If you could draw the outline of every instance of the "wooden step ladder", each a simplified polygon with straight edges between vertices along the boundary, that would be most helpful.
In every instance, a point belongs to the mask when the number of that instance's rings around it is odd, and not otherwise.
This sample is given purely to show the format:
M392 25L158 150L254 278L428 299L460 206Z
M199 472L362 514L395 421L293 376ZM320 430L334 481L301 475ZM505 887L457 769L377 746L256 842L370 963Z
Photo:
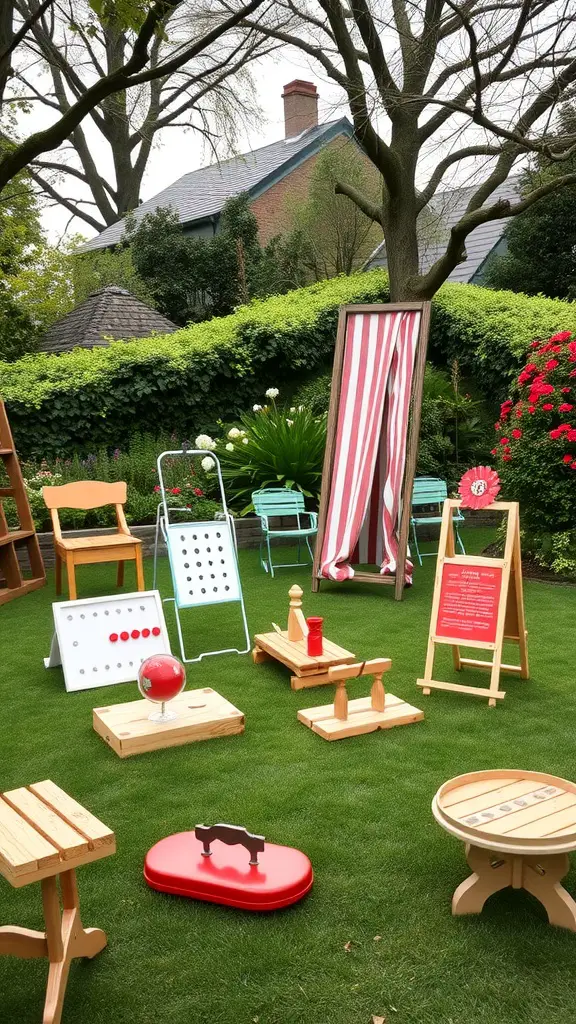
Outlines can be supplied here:
M0 399L0 458L10 485L5 487L0 479L0 577L0 605L42 586L46 581L45 570L28 499L4 404ZM2 502L4 498L12 498L16 506L20 526L13 530L9 530ZM23 578L17 552L19 547L26 547L31 570L31 578Z

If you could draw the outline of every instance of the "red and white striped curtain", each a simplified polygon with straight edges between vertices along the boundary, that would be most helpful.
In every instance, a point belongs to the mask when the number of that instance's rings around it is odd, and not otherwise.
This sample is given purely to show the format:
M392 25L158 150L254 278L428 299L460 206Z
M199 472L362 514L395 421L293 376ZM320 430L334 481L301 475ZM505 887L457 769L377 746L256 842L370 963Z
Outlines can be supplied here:
M382 574L396 572L401 491L404 472L412 376L420 323L420 310L400 312L349 313L347 317L344 359L329 502L320 562L320 574L325 578L340 581L354 577L353 563L380 564ZM412 564L406 561L406 582L411 583Z

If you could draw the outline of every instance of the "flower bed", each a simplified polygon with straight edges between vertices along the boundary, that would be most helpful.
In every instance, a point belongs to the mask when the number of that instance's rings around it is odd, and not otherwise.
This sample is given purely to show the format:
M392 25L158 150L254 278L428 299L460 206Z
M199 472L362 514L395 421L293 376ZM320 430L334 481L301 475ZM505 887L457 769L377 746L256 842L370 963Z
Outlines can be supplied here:
M554 335L547 340L532 342L531 356L518 377L517 396L502 403L499 420L495 425L498 441L493 451L502 481L505 498L520 501L525 549L536 557L541 565L548 567L557 573L576 574L576 343L571 332L565 331Z

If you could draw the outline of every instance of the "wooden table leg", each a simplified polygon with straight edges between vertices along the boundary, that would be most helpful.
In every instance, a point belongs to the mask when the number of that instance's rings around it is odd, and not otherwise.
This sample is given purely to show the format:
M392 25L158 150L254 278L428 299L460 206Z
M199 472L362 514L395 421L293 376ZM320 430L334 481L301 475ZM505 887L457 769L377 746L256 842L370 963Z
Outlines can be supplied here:
M43 898L46 924L46 936L50 963L43 1020L43 1024L60 1024L64 999L70 966L72 959L83 957L91 958L98 954L107 944L106 934L100 929L84 929L81 922L75 871L71 870L60 874L60 884L62 896L62 916L61 916L55 877L42 881Z
M516 889L524 888L538 899L546 910L550 924L576 932L576 902L560 883L570 866L568 854L555 854L530 857L494 852L470 845L467 849L467 860L474 873L457 887L452 900L452 914L457 915L479 913L487 900L492 894L509 886Z
M570 867L570 862L567 854L552 854L548 856L523 858L523 866L522 883L523 887L538 899L543 905L548 915L549 923L554 926L566 928L572 931L576 931L576 902L560 883L562 878L566 875Z
M458 886L453 896L452 903L452 915L459 915L477 913L481 911L487 899L494 893L512 884L512 867L511 860L483 848L468 846L466 850L468 864L474 873Z

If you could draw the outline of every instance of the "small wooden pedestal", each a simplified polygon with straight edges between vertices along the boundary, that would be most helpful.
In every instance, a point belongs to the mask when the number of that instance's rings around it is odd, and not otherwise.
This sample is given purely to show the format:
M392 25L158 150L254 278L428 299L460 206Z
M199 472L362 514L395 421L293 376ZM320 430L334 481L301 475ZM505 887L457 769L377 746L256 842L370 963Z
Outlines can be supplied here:
M46 930L42 932L14 926L0 927L0 953L27 959L47 957L50 963L43 1019L43 1024L60 1024L66 987L71 961L78 957L92 958L107 945L105 932L95 928L85 929L81 922L75 871L76 867L115 853L115 834L51 781L46 781L0 795L0 871L15 888L40 880ZM57 884L59 876L62 910Z
M355 662L355 655L323 637L323 655L314 658L307 654L307 640L290 641L286 631L255 635L255 646L252 653L254 662L258 664L266 660L278 660L294 673L291 677L291 688L295 690L330 683L328 672L330 667Z
M442 827L465 842L467 861L473 873L457 887L452 900L452 914L457 915L479 913L490 895L509 886L516 889L524 888L539 900L546 910L550 924L576 931L576 902L560 883L570 868L568 852L576 848L576 784L544 773L506 770L473 773L455 778L444 784L435 796L432 807L435 818Z
M93 709L93 728L121 758L154 750L244 732L244 714L211 688L184 691L167 704L167 709L175 711L179 717L167 723L155 723L148 720L154 706L146 699Z
M347 707L348 717L345 721L335 717L333 704L298 711L298 720L327 740L335 740L420 721L424 718L424 712L408 704L391 693L386 693L384 711L372 709L370 696L360 698L349 701Z

